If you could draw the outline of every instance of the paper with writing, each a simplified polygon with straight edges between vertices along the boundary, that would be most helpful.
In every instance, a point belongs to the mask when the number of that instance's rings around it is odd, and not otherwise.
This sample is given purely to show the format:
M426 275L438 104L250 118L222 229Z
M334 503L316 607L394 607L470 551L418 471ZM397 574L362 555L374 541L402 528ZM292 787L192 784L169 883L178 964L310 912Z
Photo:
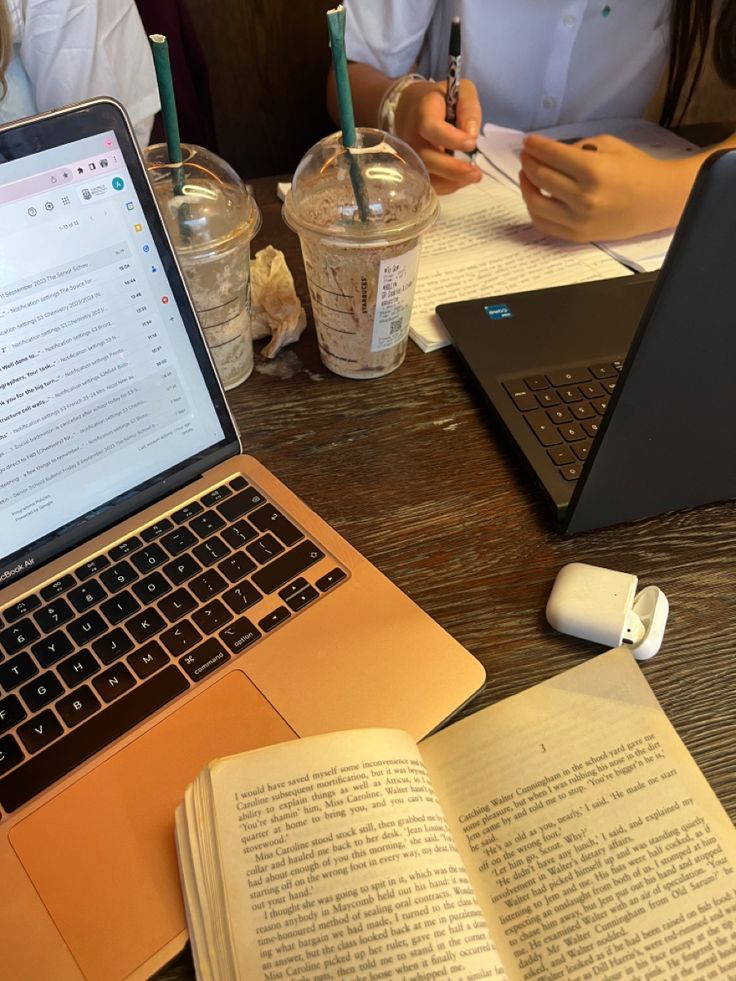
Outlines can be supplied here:
M363 730L312 737L214 762L196 779L177 814L177 842L198 977L288 979L430 977L562 981L606 978L669 979L736 977L736 830L655 699L630 651L619 649L599 656L551 680L461 720L415 747L409 735L393 730Z
M736 968L736 830L656 701L630 653L616 650L462 721L421 743L422 753L448 822L456 837L478 899L510 977L577 979L599 977L674 978L680 969L696 968L688 977L707 977L706 966L721 969L714 977L731 976Z
M439 222L422 238L422 251L411 317L410 336L426 352L450 344L449 337L434 311L437 304L501 293L563 285L631 274L629 270L593 245L567 243L544 235L531 224L520 194L487 176L481 182L442 198Z
M249 753L247 770L219 760L210 769L215 839L222 844L216 863L223 871L226 914L220 920L238 925L231 938L206 936L207 948L218 951L232 945L238 972L226 977L336 977L369 977L417 976L426 969L458 964L462 976L505 977L414 742L406 733L372 731L318 737L295 744L298 752L286 755L280 747Z

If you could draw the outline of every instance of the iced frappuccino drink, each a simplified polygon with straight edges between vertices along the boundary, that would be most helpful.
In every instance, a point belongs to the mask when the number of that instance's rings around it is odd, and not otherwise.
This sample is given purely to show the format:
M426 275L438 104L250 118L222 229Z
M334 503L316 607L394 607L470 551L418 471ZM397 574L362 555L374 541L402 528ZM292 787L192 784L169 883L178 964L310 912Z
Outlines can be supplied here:
M173 242L202 329L224 390L233 389L249 376L253 368L253 348L250 323L250 244L260 225L260 214L254 201L235 171L223 160L211 152L193 145L182 145L184 161L177 181L164 144L147 147L144 152L148 173L168 230Z
M358 129L358 148L344 148L339 132L319 142L306 155L296 171L283 211L285 222L299 234L322 362L333 372L351 378L374 378L395 370L404 360L422 233L436 220L438 204L421 159L403 142L378 130ZM365 217L361 216L350 175L350 153L358 167L364 194Z

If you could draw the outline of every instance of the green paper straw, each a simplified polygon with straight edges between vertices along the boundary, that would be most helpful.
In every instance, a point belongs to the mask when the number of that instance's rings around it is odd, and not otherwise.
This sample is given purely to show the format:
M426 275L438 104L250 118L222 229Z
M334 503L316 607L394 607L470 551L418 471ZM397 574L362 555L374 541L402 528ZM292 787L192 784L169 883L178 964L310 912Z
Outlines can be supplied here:
M167 39L161 34L153 34L149 36L160 97L162 116L170 164L174 164L173 173L174 188L177 195L182 194L184 174L181 168L182 156L177 113Z
M341 3L338 7L327 11L327 19L332 57L335 74L340 121L344 146L348 149L350 164L349 173L361 221L367 221L370 214L366 189L361 169L356 155L350 153L350 148L357 147L357 140L344 40L345 26L345 10Z

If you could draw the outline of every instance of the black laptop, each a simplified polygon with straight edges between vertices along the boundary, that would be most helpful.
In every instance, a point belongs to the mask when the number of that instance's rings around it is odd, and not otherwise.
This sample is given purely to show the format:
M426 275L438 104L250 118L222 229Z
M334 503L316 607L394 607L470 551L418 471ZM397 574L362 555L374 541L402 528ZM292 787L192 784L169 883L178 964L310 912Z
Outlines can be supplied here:
M459 354L480 385L498 419L535 476L565 533L574 533L736 497L736 150L711 154L700 171L661 272L440 305L437 310Z

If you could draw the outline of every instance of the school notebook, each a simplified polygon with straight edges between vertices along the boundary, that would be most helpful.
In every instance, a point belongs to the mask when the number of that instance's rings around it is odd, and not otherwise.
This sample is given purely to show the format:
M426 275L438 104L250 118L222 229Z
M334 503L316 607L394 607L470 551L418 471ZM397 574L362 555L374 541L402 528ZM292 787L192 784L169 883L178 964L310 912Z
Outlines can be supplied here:
M100 100L23 121L0 130L0 671L0 944L3 974L14 979L148 976L185 942L185 923L176 868L172 815L185 787L211 758L290 738L356 725L400 725L419 737L442 722L483 684L483 669L471 656L256 461L244 455L150 189L128 122L115 102Z

